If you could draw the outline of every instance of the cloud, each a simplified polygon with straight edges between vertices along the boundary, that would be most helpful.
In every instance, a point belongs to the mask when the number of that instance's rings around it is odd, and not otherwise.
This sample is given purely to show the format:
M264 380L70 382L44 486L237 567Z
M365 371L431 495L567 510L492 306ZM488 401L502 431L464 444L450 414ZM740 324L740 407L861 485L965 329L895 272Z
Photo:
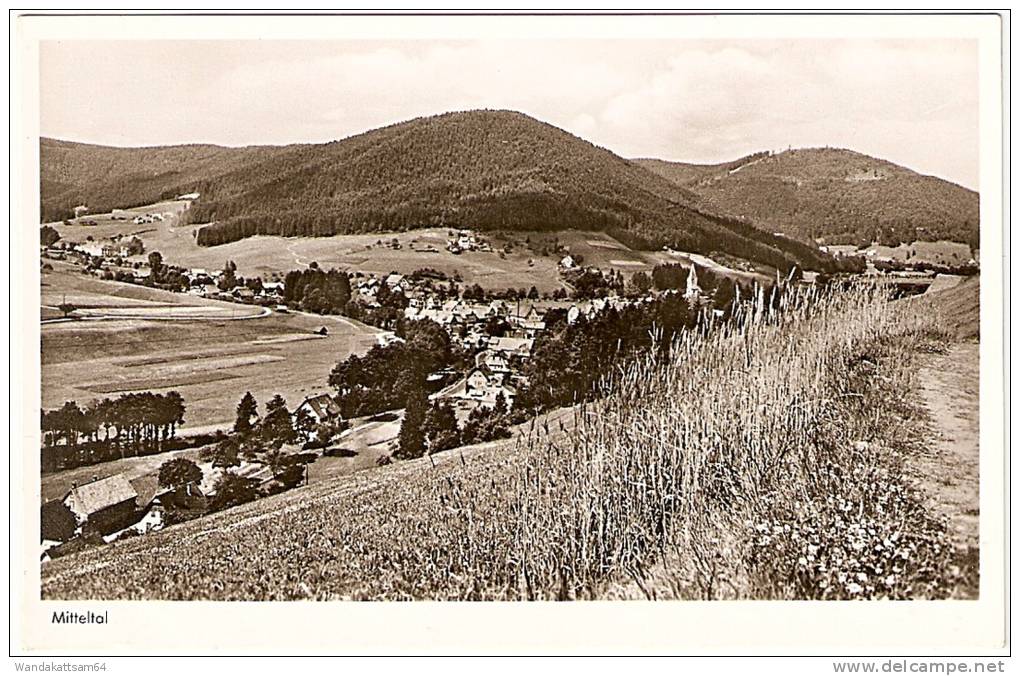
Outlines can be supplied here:
M516 40L512 41L386 42L68 42L43 44L41 64L41 126L43 134L100 143L143 145L204 141L230 145L328 141L418 116L473 108L507 108L523 111L626 156L651 156L705 162L724 161L755 150L816 145L847 146L970 185L977 185L977 45L964 41L821 41Z

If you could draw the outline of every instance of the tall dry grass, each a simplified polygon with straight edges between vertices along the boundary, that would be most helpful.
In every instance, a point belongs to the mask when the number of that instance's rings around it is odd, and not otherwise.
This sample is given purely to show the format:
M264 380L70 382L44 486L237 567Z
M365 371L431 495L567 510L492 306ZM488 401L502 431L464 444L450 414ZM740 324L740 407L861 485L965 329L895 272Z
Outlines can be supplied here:
M535 434L524 442L520 470L503 479L504 506L499 518L465 522L461 547L467 570L494 567L491 546L497 539L508 543L503 574L506 593L519 598L571 598L604 596L607 581L627 579L651 597L656 582L649 567L677 561L683 570L670 577L670 596L740 596L754 593L737 533L777 510L807 503L816 492L819 473L846 466L872 432L868 410L849 420L839 399L864 396L859 392L842 391L837 382L863 350L892 334L915 335L930 331L932 315L922 308L889 303L874 287L859 286L842 293L793 288L772 304L760 294L756 302L742 305L730 322L680 336L666 356L651 354L605 378L605 398L579 409L570 437L543 441ZM490 497L461 487L447 497L470 515ZM832 418L841 415L836 433L843 438L833 441Z

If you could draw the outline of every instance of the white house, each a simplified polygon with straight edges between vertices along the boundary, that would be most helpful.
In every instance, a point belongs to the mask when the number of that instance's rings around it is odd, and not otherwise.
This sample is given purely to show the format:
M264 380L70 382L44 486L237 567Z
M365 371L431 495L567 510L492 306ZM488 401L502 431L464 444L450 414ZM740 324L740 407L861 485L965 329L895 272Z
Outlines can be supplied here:
M306 417L312 420L317 424L341 420L341 410L339 406L333 398L327 394L322 394L307 398L294 410L293 415L296 419L300 417Z
M285 288L284 282L276 282L270 281L268 282L263 282L262 285L263 292L266 294L274 294L279 296L283 296Z
M465 381L463 389L457 391L452 395L460 399L476 403L478 405L491 408L495 406L498 399L502 393L508 409L512 408L513 402L517 394L516 389L506 383L506 374L489 371L486 367L476 367L470 371Z
M495 373L506 373L511 370L509 363L505 355L499 352L495 352L490 350L483 350L476 355L475 362L477 367L484 367Z
M88 243L77 245L76 250L91 256L103 257L103 245L97 242L86 242Z
M392 273L385 278L385 283L388 288L393 291L404 291L404 275Z

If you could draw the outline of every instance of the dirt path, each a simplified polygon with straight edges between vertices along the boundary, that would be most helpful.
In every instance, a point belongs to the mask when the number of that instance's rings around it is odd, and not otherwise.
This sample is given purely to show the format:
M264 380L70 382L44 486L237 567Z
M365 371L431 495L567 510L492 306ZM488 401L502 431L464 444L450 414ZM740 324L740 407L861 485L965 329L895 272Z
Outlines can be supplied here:
M931 418L931 436L926 453L909 460L909 471L929 499L934 510L948 517L950 538L957 547L965 551L979 546L979 345L976 341L953 344L945 354L930 355L919 374L921 400Z

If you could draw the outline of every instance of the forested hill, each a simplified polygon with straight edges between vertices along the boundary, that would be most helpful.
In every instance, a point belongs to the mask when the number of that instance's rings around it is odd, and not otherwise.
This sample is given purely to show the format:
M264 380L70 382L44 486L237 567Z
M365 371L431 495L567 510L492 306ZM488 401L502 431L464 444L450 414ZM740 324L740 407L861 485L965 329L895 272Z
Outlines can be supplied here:
M979 196L976 192L935 177L920 174L898 165L848 150L834 149L799 149L774 154L760 153L725 164L702 165L646 159L634 161L677 185L698 195L698 207L745 218L771 230L803 238L824 238L827 243L864 244L874 241L889 245L918 240L931 241L945 239L979 245Z
M816 249L758 229L741 220L716 217L694 205L698 199L691 191L608 151L523 114L505 111L472 111L417 119L326 144L265 148L230 149L201 146L123 150L43 141L43 205L68 209L81 200L94 209L131 205L188 191L202 194L192 207L191 222L215 222L199 231L198 244L212 246L258 234L311 236L406 229L430 225L515 230L601 229L640 249L668 245L705 254L719 251L783 268L797 261L809 268L825 267L827 261ZM94 194L88 189L95 174L102 178ZM91 155L96 154L101 171L93 174Z
M40 140L41 216L44 222L60 220L72 216L75 205L86 204L94 214L108 212L116 208L124 208L149 204L181 194L180 188L230 172L250 162L263 161L289 148L285 147L267 147L231 148L209 145L190 145L132 148L109 147L44 138Z

